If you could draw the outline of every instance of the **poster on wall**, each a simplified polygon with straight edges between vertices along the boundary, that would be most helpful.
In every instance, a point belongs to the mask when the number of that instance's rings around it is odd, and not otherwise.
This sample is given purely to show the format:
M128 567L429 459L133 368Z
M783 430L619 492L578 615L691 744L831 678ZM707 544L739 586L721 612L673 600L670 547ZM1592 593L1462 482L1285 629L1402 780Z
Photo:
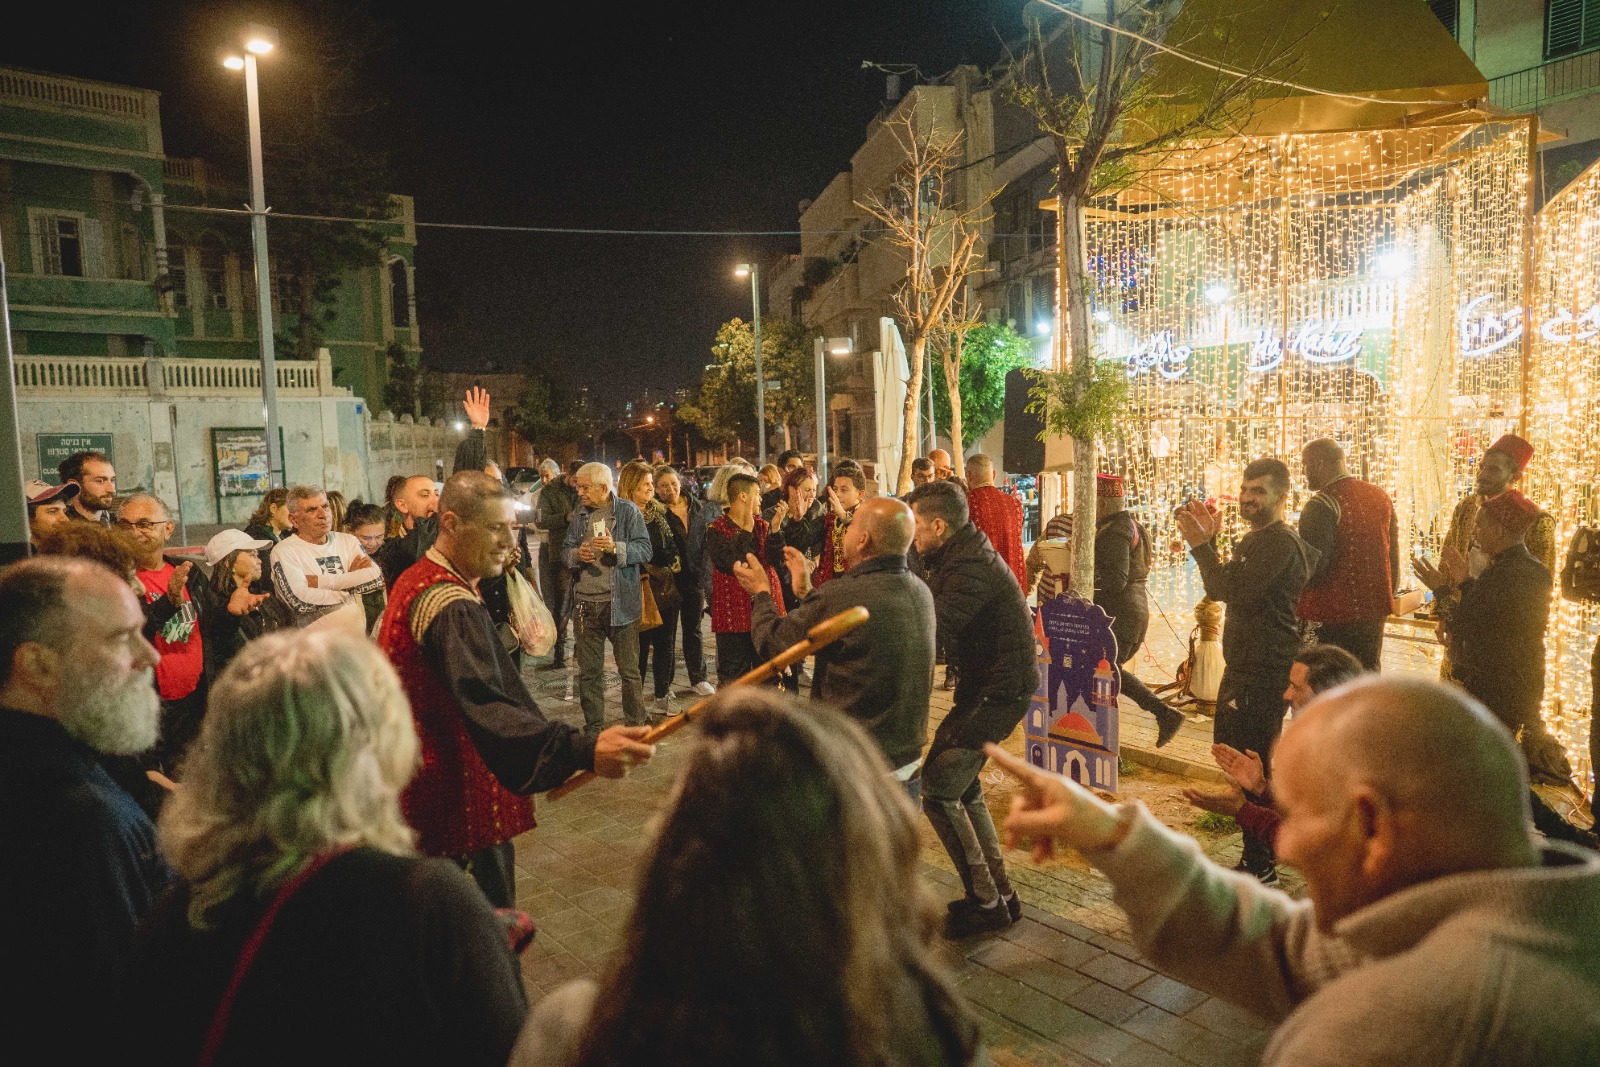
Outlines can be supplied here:
M1025 756L1029 763L1099 790L1116 791L1118 781L1119 729L1118 703L1120 680L1114 666L1118 653L1105 610L1068 592L1042 600L1035 614L1035 643L1041 681L1025 720Z
M88 451L103 453L110 459L114 468L116 461L113 449L113 435L107 432L89 433L36 433L38 460L38 478L52 485L59 484L58 466L73 453Z
M213 428L211 432L215 473L216 492L219 499L263 495L269 486L268 452L263 428ZM280 426L280 452L282 447L282 430Z

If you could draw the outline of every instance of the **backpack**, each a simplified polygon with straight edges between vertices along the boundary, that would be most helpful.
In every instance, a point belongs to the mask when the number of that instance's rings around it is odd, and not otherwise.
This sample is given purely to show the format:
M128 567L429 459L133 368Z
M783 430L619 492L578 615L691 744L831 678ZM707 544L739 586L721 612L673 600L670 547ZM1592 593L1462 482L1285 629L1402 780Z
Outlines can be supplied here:
M1560 575L1561 595L1566 600L1582 603L1600 603L1600 529L1580 525L1575 532L1569 544L1565 563Z

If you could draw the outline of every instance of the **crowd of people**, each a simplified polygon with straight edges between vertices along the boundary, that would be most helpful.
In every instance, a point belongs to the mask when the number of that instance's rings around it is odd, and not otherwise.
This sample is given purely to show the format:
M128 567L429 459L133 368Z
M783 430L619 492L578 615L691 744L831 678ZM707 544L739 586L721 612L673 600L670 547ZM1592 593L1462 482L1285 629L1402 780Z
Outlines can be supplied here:
M170 549L175 525L158 496L118 492L110 459L86 452L62 464L60 486L27 486L35 557L0 571L0 729L17 771L0 789L8 840L3 899L17 917L3 944L26 1033L60 1063L124 1055L217 1063L313 1060L560 1065L674 1062L960 1064L982 1062L978 1028L936 943L1004 930L1023 915L980 773L992 759L1022 782L1004 834L1044 858L1057 843L1077 849L1108 876L1144 953L1174 975L1283 1023L1267 1062L1468 1062L1461 1049L1515 1049L1530 1062L1600 1062L1600 857L1534 838L1572 830L1528 789L1528 760L1551 758L1537 722L1542 673L1520 658L1541 633L1551 571L1526 545L1542 514L1510 485L1528 458L1516 437L1489 450L1465 549L1453 529L1440 563L1413 561L1440 608L1454 686L1374 677L1400 571L1393 507L1381 490L1351 477L1334 442L1313 442L1301 457L1312 496L1294 530L1284 520L1290 471L1274 458L1247 466L1238 499L1247 534L1222 551L1220 512L1196 501L1177 515L1209 597L1228 604L1214 754L1234 785L1186 792L1193 804L1236 817L1246 842L1239 868L1225 873L1135 804L1116 805L1003 751L1039 688L1031 594L1056 595L1070 579L1023 545L1023 510L986 455L919 457L905 498L883 495L863 464L843 459L819 473L795 450L766 466L727 462L704 487L672 465L542 462L536 500L522 509L483 446L490 397L473 389L452 476L396 476L375 504L304 485L269 491L247 523L212 536L199 560ZM633 919L604 979L563 987L530 1010L513 954L532 933L518 906L513 840L536 827L533 798L584 770L617 779L655 755L648 732L678 698L712 698L644 862ZM1151 546L1118 478L1098 478L1093 599L1112 617L1124 692L1154 716L1164 745L1185 721L1127 670L1146 635ZM868 618L766 687L734 684L829 618L862 606ZM919 808L959 874L964 893L940 916L919 876ZM530 653L574 679L582 726L548 719L524 681ZM103 1026L84 1027L66 990L87 981L117 1006ZM1305 875L1310 900L1295 902L1271 889L1279 853ZM929 707L941 659L953 702L929 741ZM607 703L607 649L620 683L620 724ZM1486 966L1522 976L1484 994ZM1071 515L1051 519L1046 540L1072 536ZM709 624L716 653L713 686L702 635ZM1400 1010L1411 1025L1362 1025Z

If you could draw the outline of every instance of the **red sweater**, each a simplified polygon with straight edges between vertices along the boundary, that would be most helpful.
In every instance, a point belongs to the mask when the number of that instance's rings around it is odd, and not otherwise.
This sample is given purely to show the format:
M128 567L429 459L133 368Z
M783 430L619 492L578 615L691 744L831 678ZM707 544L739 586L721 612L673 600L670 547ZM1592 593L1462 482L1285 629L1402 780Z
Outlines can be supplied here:
M1022 542L1023 511L1021 502L1014 496L993 486L979 486L968 491L968 500L970 517L975 526L987 535L992 545L1016 577L1020 586L1026 588L1026 574Z
M751 629L752 612L751 599L729 569L734 561L743 562L743 556L737 550L743 540L743 548L762 560L767 558L768 523L759 516L755 517L752 530L747 533L724 514L712 522L707 529L707 555L712 565L712 620L714 633L748 633ZM776 609L780 616L786 613L781 592L780 577L775 569L768 563L766 570Z
M401 574L391 591L377 642L397 671L411 705L422 753L421 767L401 798L406 819L418 833L417 850L431 856L458 857L505 842L535 827L532 798L507 791L488 768L467 731L462 710L426 664L421 645L413 634L412 607L419 596L440 583L454 583L476 600L479 595L459 577L427 556Z

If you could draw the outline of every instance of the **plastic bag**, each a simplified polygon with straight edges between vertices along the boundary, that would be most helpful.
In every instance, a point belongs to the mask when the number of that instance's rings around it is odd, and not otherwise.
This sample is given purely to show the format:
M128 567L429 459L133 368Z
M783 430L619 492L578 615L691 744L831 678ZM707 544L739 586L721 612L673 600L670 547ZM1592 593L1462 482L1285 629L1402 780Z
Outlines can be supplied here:
M556 634L554 618L538 594L519 570L511 568L507 570L507 593L511 611L511 622L522 651L535 656L545 656L554 649Z

